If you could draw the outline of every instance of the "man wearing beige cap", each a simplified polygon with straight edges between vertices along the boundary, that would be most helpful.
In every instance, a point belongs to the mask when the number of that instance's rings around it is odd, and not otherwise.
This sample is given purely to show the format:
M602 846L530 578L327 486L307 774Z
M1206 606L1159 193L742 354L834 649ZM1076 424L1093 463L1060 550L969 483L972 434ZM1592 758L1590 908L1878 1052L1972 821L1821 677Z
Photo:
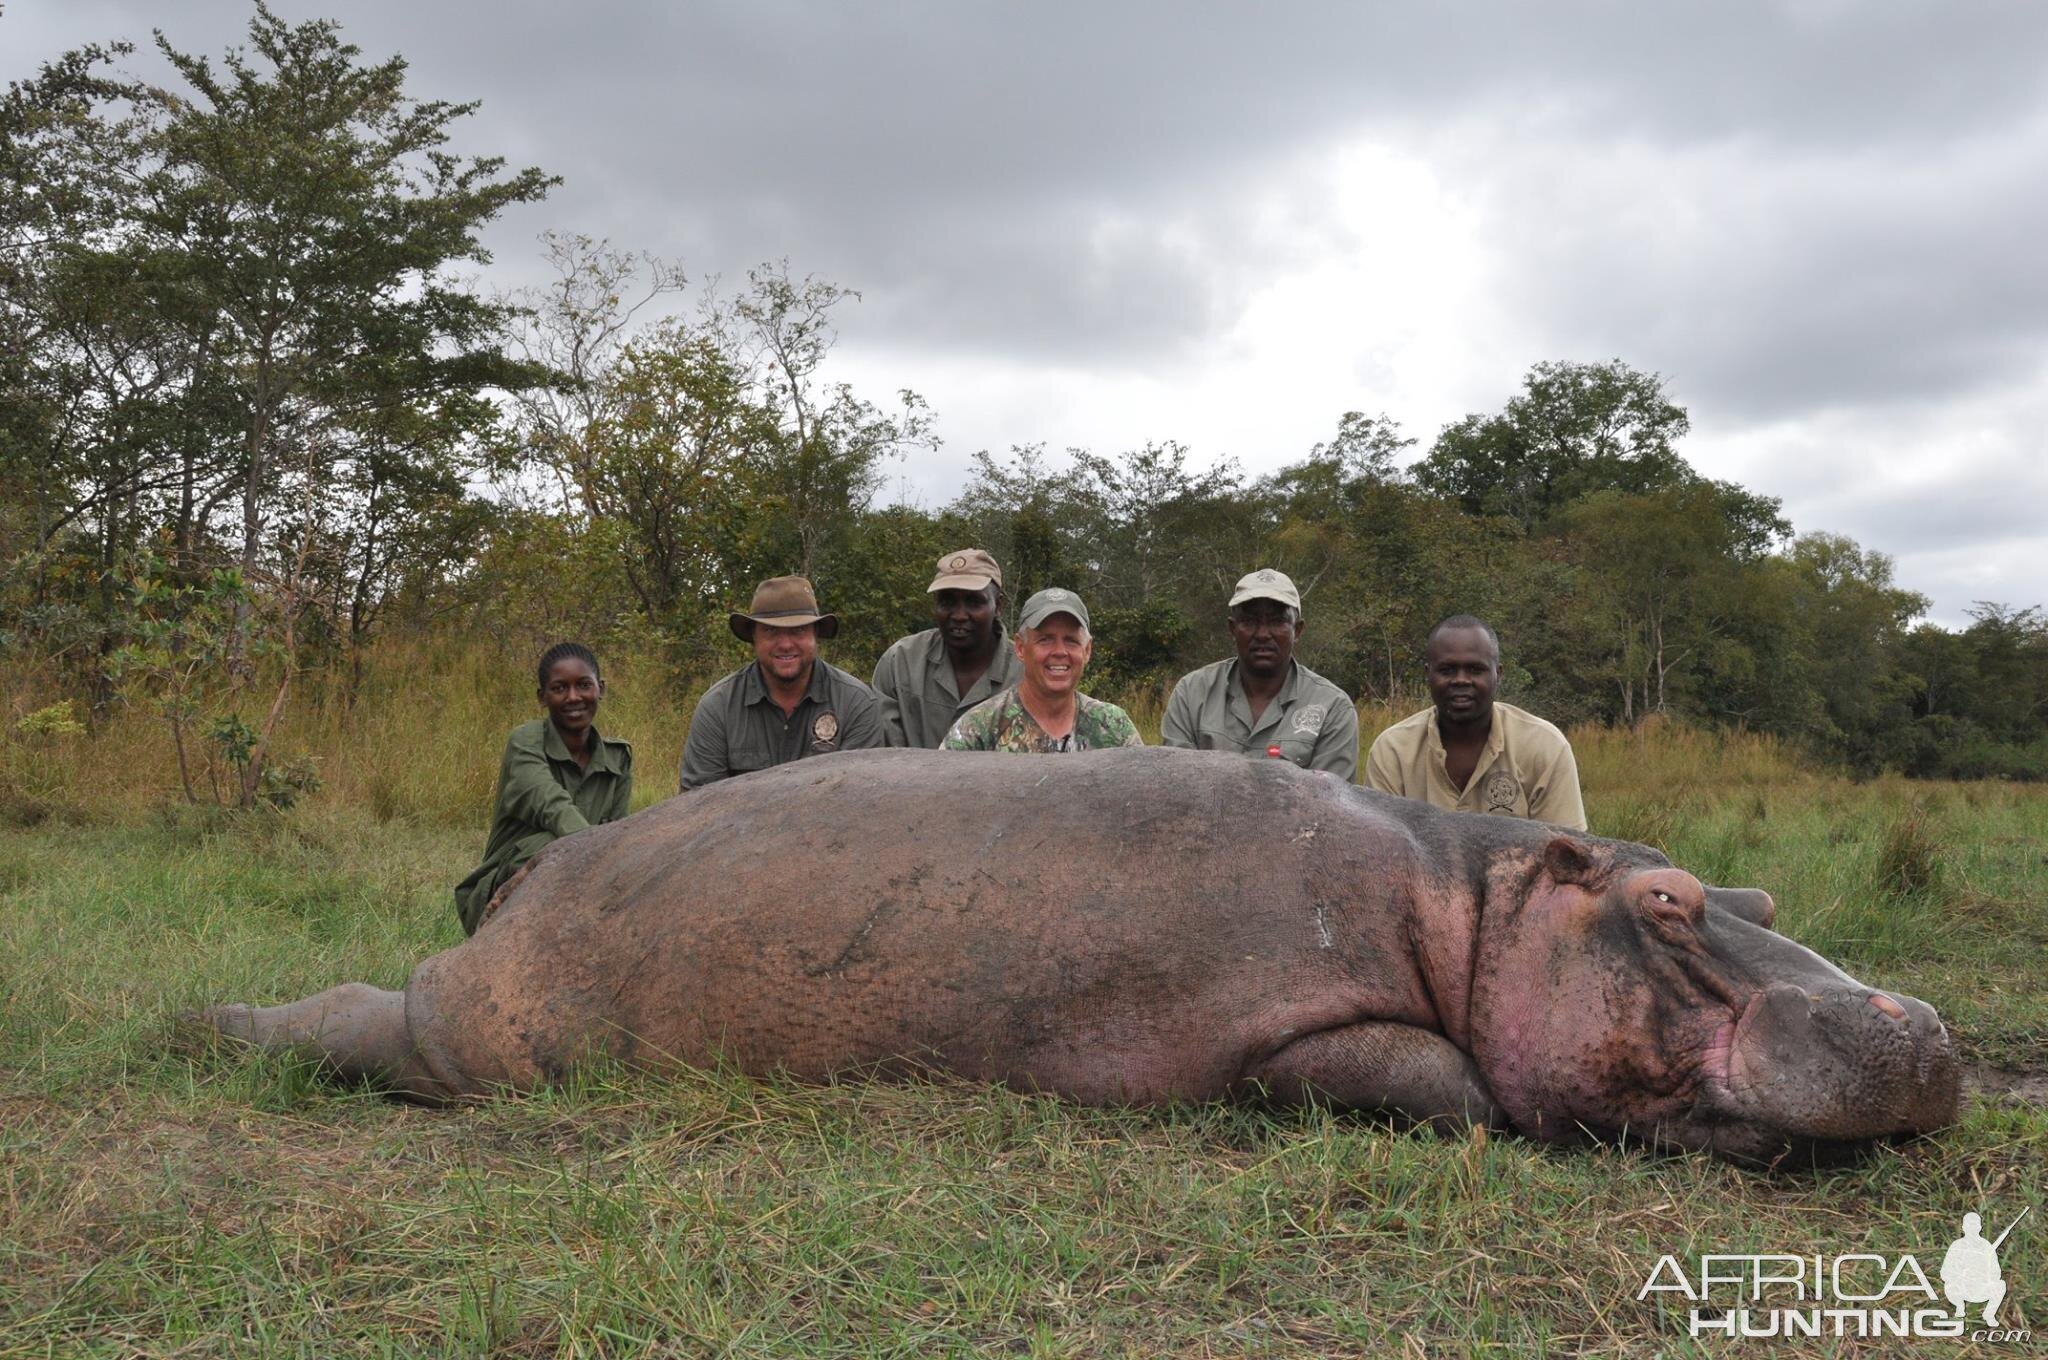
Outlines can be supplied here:
M956 721L944 740L943 749L1041 754L1074 752L1143 744L1133 722L1121 707L1083 695L1077 687L1093 650L1086 605L1075 592L1055 588L1039 591L1025 602L1014 647L1022 670L1018 683L974 707Z
M991 554L975 547L942 555L929 588L935 627L899 639L884 652L874 671L872 685L881 702L883 722L889 745L937 749L960 714L1019 681L1021 664L1004 633L1000 613L1003 598L1001 569Z
M770 578L758 586L748 612L729 614L729 628L753 649L755 661L715 683L697 703L685 745L680 778L680 791L810 756L886 745L878 702L872 691L855 677L817 658L818 642L837 635L839 618L819 611L810 582L800 576Z
M1353 783L1357 775L1358 718L1351 700L1339 687L1293 659L1293 652L1303 629L1299 592L1290 578L1277 570L1259 569L1240 579L1229 601L1225 626L1238 654L1182 676L1169 697L1162 728L1163 746L1228 751L1289 761L1303 768L1327 772Z

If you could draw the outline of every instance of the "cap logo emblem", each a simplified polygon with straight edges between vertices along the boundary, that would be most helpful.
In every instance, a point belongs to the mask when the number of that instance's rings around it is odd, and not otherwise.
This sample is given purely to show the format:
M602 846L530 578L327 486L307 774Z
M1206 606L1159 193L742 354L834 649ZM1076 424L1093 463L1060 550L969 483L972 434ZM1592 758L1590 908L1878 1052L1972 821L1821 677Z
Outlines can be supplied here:
M1045 591L1045 598L1049 600L1063 600L1067 597L1067 593L1062 589L1055 588Z
M957 555L950 560L949 565L950 570L958 571L964 569L967 564L967 558L963 555Z

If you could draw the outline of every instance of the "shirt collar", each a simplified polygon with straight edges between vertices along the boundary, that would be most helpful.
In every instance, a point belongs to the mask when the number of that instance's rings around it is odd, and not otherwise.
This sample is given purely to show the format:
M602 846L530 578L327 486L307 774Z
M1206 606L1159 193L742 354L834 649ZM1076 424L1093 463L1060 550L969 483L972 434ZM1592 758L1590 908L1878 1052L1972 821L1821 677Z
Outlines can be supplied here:
M956 699L963 698L945 645L942 631L935 626L930 632L926 664L928 672L941 680L944 686L953 692ZM1014 663L1015 653L999 617L995 622L996 647L983 678L996 687L1000 687L999 677L1005 672L1006 656Z
M747 705L773 702L767 687L758 660L745 667L742 686L745 691L741 702ZM802 702L812 701L829 706L831 695L826 663L820 658L814 658L809 681Z
M1258 720L1250 721L1250 706L1241 681L1241 658L1230 661L1225 677L1227 708L1234 707L1248 720L1253 731L1263 729L1269 719L1276 721L1296 696L1301 682L1301 666L1298 660L1290 659L1287 675L1280 689L1269 702Z
M1503 722L1500 705L1496 702L1491 711L1489 731L1481 753L1480 765L1475 767L1475 778L1478 770L1504 751ZM1436 707L1432 704L1425 725L1427 750L1432 751L1441 766L1448 758L1442 739Z
M574 765L575 758L569 750L551 717L544 721L544 755L550 760ZM586 774L602 771L616 773L610 750L594 723L590 731L591 759L589 767L583 767Z

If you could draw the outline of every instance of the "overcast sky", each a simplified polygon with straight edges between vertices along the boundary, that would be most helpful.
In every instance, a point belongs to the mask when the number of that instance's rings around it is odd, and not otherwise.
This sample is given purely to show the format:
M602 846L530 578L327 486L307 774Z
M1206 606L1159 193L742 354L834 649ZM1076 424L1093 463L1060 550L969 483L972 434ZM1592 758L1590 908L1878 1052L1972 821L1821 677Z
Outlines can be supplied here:
M1109 451L1169 438L1257 474L1299 457L1351 408L1393 416L1425 447L1446 422L1502 407L1535 361L1615 358L1661 374L1694 423L1683 451L1699 470L1780 497L1797 530L1841 532L1895 557L1899 582L1931 598L1930 618L1956 627L1974 600L2048 604L2048 4L1926 3L1654 6L1601 3L1242 5L1051 3L565 5L524 0L277 0L287 19L334 15L369 58L406 55L416 97L481 102L458 147L548 169L566 182L492 229L494 284L537 281L541 229L577 230L680 260L696 279L776 258L864 293L845 319L834 371L878 401L914 387L935 409L945 447L897 466L890 494L935 507L957 494L973 450L1039 442ZM7 0L0 18L0 78L18 78L66 47L165 29L177 47L215 54L243 34L250 8L227 0Z

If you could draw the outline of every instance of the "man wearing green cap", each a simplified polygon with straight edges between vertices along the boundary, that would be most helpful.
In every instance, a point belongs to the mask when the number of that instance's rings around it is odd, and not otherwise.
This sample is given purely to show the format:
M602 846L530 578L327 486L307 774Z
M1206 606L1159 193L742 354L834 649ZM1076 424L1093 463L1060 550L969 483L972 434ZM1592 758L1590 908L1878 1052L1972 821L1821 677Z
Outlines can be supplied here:
M956 720L975 705L1016 683L1021 675L1020 663L1004 632L1000 615L1003 600L1001 570L993 557L983 549L969 548L943 555L929 590L935 627L899 639L883 654L874 671L872 685L881 701L884 728L891 746L937 749Z
M1238 656L1203 667L1179 679L1169 698L1162 726L1162 745L1189 749L1224 750L1291 761L1300 767L1335 774L1350 783L1357 779L1358 721L1355 707L1341 688L1294 660L1294 648L1303 630L1299 592L1289 577L1274 569L1259 569L1239 580L1227 606L1226 626Z
M1134 724L1122 708L1084 695L1077 688L1093 649L1086 605L1075 592L1054 588L1040 591L1025 602L1014 647L1022 670L1018 683L974 707L956 721L944 740L943 749L1041 754L1073 752L1143 744Z
M753 648L755 661L715 683L696 704L684 750L679 791L806 757L886 745L879 703L872 691L857 678L817 658L817 643L837 635L839 619L819 611L810 581L788 575L761 582L748 612L729 614L729 628Z

